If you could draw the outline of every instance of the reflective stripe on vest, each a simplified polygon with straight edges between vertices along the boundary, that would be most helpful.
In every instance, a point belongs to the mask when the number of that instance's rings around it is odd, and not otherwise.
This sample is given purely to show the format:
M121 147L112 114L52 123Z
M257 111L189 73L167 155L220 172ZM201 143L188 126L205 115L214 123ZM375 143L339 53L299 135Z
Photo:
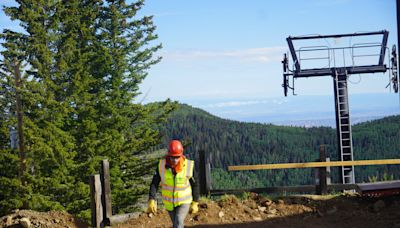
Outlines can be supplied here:
M175 198L165 197L163 195L162 200L165 201L166 201L170 203L175 203L176 205L176 203L190 199L192 202L192 195L187 195L189 196L184 196L179 198Z
M166 159L162 159L159 163L159 171L161 179L161 191L163 202L165 207L168 211L172 211L175 207L184 204L188 204L192 202L192 191L189 180L193 175L194 162L185 158L182 171L178 173L174 176L171 169L165 167L166 163Z
M165 175L162 175L165 171L166 160L165 159L161 159L163 160L160 160L159 165L159 172L161 179L161 183L165 183Z
M187 189L188 188L190 188L190 183L184 187L176 187L175 185L175 188L164 184L161 184L163 190L172 191L183 191Z

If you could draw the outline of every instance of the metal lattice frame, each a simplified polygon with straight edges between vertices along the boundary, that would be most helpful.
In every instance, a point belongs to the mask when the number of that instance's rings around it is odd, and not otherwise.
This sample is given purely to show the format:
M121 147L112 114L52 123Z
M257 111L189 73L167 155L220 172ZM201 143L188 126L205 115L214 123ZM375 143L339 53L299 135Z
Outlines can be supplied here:
M288 63L288 57L284 54L283 67L284 72L283 82L284 92L286 97L288 89L294 90L294 83L291 88L289 85L289 77L298 78L308 77L329 76L333 78L335 102L337 136L338 146L338 156L341 161L353 161L353 155L352 136L348 98L347 77L352 74L357 74L386 72L388 68L384 63L388 37L389 32L385 30L381 31L360 33L329 35L319 35L296 37L288 36L287 41L294 66L293 70L289 70ZM361 49L373 46L377 47L380 51L376 54L379 58L376 64L360 65L344 65L339 67L335 65L321 68L313 68L303 69L301 63L300 52L321 51L327 51L328 55L320 58L309 58L312 59L326 59L331 63L331 52L342 51L349 48L352 54L351 58L355 58L354 49ZM382 35L382 42L378 44L366 44L354 45L350 47L332 48L324 46L316 46L306 47L296 50L292 41L303 40L335 38L349 37L366 36L370 36L373 35ZM355 184L354 166L342 166L340 169L340 181L344 184Z

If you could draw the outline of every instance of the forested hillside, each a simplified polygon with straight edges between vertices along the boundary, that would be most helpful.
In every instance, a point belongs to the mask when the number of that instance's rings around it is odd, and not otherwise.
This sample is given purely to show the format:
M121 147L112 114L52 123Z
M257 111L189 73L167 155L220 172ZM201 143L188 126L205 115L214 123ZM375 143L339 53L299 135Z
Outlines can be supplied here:
M164 136L165 144L171 138L183 139L188 145L185 152L190 158L196 158L198 151L203 150L210 153L212 165L212 183L214 188L228 188L274 186L312 184L314 180L314 175L312 169L297 169L227 172L227 165L303 162L315 161L319 155L319 146L325 143L330 160L338 160L336 148L336 130L328 127L318 127L310 128L277 126L268 124L246 123L218 118L200 109L195 108L182 104L180 109L174 112L166 125L162 127L161 131ZM382 119L353 126L353 139L355 160L399 158L400 152L400 116L393 116ZM356 167L356 182L368 182L370 178L379 180L385 178L399 179L400 175L400 167L396 165L389 165L385 166L372 166ZM337 168L333 168L333 178L337 177Z

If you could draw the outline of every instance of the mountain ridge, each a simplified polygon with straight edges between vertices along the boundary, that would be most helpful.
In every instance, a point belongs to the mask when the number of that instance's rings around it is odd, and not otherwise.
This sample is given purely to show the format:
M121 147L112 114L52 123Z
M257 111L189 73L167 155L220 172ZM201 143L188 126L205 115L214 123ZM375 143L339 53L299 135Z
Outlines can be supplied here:
M214 115L228 119L248 122L271 123L281 125L304 126L326 126L335 127L335 113L333 96L323 95L320 96L304 95L302 96L274 97L268 98L257 97L251 98L199 99L187 99L182 102L202 109ZM400 106L398 94L388 93L380 94L349 94L349 102L352 124L372 119L381 118L387 116L400 114Z
M318 157L320 144L326 145L327 154L333 160L338 160L336 133L335 129L328 127L301 127L279 126L271 124L239 122L217 117L201 109L185 104L180 104L180 108L172 113L168 121L160 129L165 145L172 138L179 139L185 142L185 154L190 158L197 160L199 151L204 151L211 156L212 175L215 186L219 188L226 187L234 188L245 184L252 187L312 184L314 180L313 170L309 169L275 170L240 172L231 173L226 170L228 165L262 164L298 162L308 162L315 161ZM354 156L355 160L378 159L386 159L399 157L400 151L400 114L359 124L353 125L353 134ZM381 180L385 173L394 178L399 178L400 170L398 166L368 166L355 168L357 182L366 182L371 177L375 176ZM332 170L333 179L337 179L337 170Z

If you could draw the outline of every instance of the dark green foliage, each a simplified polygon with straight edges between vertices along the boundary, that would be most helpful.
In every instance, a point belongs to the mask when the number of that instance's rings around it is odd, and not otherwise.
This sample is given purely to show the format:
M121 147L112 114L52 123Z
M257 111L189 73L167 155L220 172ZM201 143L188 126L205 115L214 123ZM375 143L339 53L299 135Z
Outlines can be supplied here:
M168 101L143 106L134 99L139 95L138 86L147 75L147 69L161 60L153 54L162 47L151 43L157 38L151 16L139 18L137 14L143 5L143 1L128 3L124 1L73 0L67 1L45 1L19 0L17 7L5 7L6 14L21 23L24 33L19 33L6 30L1 34L4 49L1 60L0 95L0 166L1 174L0 202L1 208L0 215L7 213L12 209L24 207L37 210L63 209L88 219L90 204L88 181L90 175L98 173L101 159L110 160L113 209L115 213L130 211L137 200L146 190L143 186L143 175L153 171L154 161L144 161L142 156L160 143L161 137L156 129L158 124L164 121L170 112L175 109L175 103ZM23 175L27 180L26 184L21 183L18 149L11 149L9 141L10 136L9 129L16 127L15 108L15 90L20 91L23 105L23 131L26 141L27 169ZM19 62L22 75L21 88L15 88L14 77L15 60Z
M0 184L1 182L0 189L0 214L4 214L13 208L17 208L22 207L25 195L25 190L22 185L20 180L17 175L19 171L19 160L17 154L11 150L7 150L3 149L4 150L0 150L1 153L0 158Z
M6 196L1 202L8 206L2 207L2 213L16 207L30 208L39 210L56 209L63 208L60 204L62 197L59 196L59 189L68 182L68 171L71 164L73 143L70 135L61 128L65 114L63 108L55 98L54 93L60 88L51 81L51 67L52 49L51 44L54 39L51 34L45 31L54 29L47 14L35 15L35 11L39 10L43 7L48 7L52 11L52 6L45 3L33 5L21 1L21 8L6 8L6 13L15 19L19 19L22 25L29 35L6 30L0 35L3 40L2 65L1 73L3 93L1 115L4 119L1 124L4 139L9 139L9 128L16 128L15 108L16 92L19 92L21 98L23 117L23 132L25 140L25 145L24 149L11 149L9 142L3 141L1 146L2 150L1 157L9 153L21 160L20 150L26 153L26 169L15 161L10 163L16 165L17 170L0 168L8 173L5 177L4 183L8 183L15 188L16 195ZM16 83L16 69L21 71L20 87ZM4 161L1 166L7 165ZM15 201L21 202L13 205Z
M388 159L398 159L400 154L400 116L392 116L385 118L356 125L353 129L353 143L355 160ZM356 174L356 178L361 182L369 182L369 177L377 177L378 180L383 180L385 175L393 175L394 179L400 179L400 165L384 165L382 166L359 166L355 168Z
M228 165L262 164L308 162L316 161L319 156L319 146L325 143L328 156L333 160L338 160L336 148L336 130L328 127L311 128L276 126L268 124L244 123L222 119L211 115L199 109L193 108L187 105L181 105L180 109L175 112L161 131L166 135L165 144L169 138L179 138L190 142L190 146L186 148L185 152L190 157L197 157L198 150L204 150L210 153L212 166L212 183L214 188L232 188L301 185L314 183L314 174L312 169L294 169L226 172ZM353 136L355 160L398 158L400 151L400 116L395 116L353 126ZM400 170L398 165L390 165L386 166L374 166L356 167L356 182L368 182L368 177L377 175L381 176L385 173L393 174L395 179L400 177ZM334 183L337 179L337 168L332 168Z

